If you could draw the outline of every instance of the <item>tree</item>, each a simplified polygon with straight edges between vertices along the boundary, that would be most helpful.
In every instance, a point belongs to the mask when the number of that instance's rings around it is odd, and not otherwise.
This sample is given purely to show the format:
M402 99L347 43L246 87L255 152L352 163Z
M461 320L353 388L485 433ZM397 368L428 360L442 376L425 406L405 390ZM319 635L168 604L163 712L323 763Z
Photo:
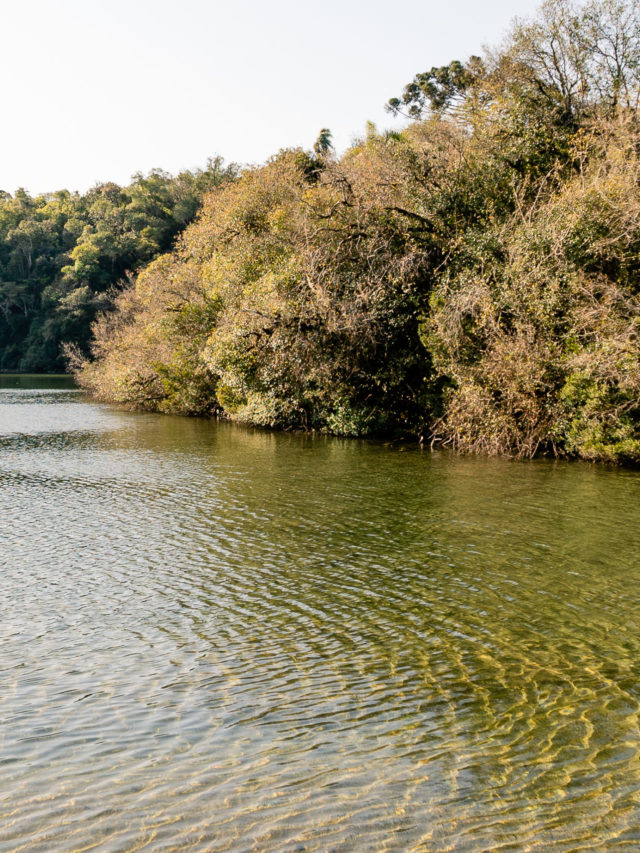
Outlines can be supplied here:
M105 308L112 292L120 286L125 277L170 248L177 236L195 216L204 195L216 186L235 178L238 171L235 165L225 166L220 157L209 160L206 168L174 177L160 170L135 175L128 188L112 183L98 184L82 196L65 190L32 198L25 190L0 194L0 336L0 366L4 369L59 370L65 368L60 346L67 340L86 352L91 326L97 311Z

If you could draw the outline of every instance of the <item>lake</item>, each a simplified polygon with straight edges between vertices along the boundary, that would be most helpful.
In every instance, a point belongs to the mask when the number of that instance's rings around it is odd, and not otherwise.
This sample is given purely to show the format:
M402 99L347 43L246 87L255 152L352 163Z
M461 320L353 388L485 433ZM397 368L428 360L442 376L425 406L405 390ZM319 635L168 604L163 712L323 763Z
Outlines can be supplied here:
M87 401L67 380L0 376L0 673L0 851L335 851L636 850L640 848L640 473L576 463L473 458L362 441L261 431L198 419L129 413Z

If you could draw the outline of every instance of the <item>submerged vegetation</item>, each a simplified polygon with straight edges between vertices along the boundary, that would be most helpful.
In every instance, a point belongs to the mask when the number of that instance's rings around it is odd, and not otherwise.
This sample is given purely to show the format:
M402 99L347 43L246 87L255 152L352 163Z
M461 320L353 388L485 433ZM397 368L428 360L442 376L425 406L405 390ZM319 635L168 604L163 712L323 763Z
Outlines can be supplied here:
M118 295L94 327L93 360L80 360L79 381L98 396L148 410L220 415L255 424L329 431L341 435L412 435L465 450L530 456L543 452L611 461L640 461L640 123L640 7L635 0L603 0L578 6L567 0L548 0L533 21L516 23L500 49L418 75L387 108L411 119L402 132L379 132L373 125L341 158L333 154L329 132L324 128L313 151L283 150L265 164L211 188L195 221L179 236L175 248L152 261ZM75 270L83 255L77 247L67 270ZM149 255L166 248L159 237Z

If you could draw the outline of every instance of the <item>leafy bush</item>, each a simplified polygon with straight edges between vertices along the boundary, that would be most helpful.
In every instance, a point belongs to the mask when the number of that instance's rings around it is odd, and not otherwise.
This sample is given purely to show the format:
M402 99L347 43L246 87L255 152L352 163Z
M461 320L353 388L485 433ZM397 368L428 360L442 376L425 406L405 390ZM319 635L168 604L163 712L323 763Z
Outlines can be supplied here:
M415 119L403 132L378 132L373 125L338 159L324 128L313 151L287 150L209 194L197 219L186 228L174 251L148 265L95 326L94 359L78 373L84 385L103 397L162 411L213 413L263 426L325 430L342 435L409 434L466 450L529 456L544 452L617 462L640 461L640 131L636 109L640 84L640 6L633 0L612 0L576 5L569 0L546 0L535 20L517 23L501 50L419 74L388 107ZM95 226L83 229L72 219L76 245L70 256L78 276L107 257ZM7 285L15 316L30 309L30 291ZM26 264L25 234L11 231L17 261ZM83 295L60 298L69 312L82 310ZM51 244L51 230L38 231L43 247Z

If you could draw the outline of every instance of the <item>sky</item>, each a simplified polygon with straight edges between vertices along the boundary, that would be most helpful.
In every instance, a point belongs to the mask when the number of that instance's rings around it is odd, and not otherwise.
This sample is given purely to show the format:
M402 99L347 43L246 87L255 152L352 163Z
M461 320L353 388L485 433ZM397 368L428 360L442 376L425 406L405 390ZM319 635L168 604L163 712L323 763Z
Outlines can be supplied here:
M368 120L383 128L395 124L383 107L418 72L481 52L483 46L500 44L514 16L533 15L539 0L498 0L494 2L430 0L220 0L0 0L0 71L3 87L0 145L0 188L13 193L20 186L35 194L64 188L83 191L102 180L127 184L132 174L158 167L172 172L204 166L208 157L216 155L241 163L260 163L283 147L311 147L322 127L331 128L337 150L342 151L363 131Z

